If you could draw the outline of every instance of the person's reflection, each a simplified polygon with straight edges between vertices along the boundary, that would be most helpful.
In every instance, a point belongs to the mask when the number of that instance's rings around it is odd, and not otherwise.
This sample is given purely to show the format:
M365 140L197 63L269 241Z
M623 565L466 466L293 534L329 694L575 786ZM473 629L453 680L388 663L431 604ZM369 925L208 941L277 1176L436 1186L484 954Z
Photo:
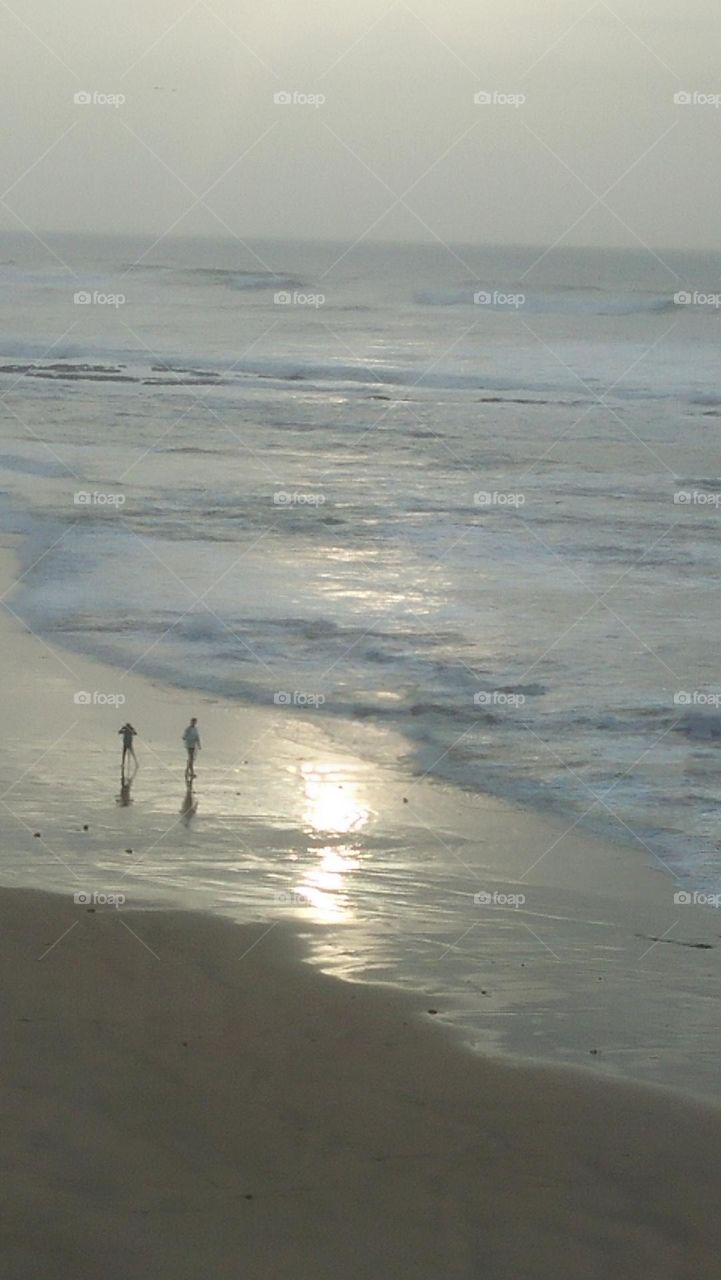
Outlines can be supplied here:
M193 790L193 780L188 778L185 794L181 806L180 812L183 822L186 826L190 824L197 811L198 803Z
M121 772L120 793L117 798L117 802L120 806L125 807L129 806L132 802L131 789L137 770L130 774L126 774L124 768Z

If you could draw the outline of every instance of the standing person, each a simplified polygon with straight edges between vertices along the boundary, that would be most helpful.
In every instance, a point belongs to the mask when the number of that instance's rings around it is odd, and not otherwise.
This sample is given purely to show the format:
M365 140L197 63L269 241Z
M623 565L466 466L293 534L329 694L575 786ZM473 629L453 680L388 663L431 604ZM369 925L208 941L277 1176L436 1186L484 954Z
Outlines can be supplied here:
M127 723L118 731L122 738L122 749L121 772L123 779L125 776L125 768L128 755L131 757L137 769L137 758L134 750L133 739L137 732L131 724Z
M197 727L197 718L192 718L189 725L184 732L183 739L187 752L187 760L185 774L186 780L192 780L195 776L194 766L196 754L201 748L200 736Z

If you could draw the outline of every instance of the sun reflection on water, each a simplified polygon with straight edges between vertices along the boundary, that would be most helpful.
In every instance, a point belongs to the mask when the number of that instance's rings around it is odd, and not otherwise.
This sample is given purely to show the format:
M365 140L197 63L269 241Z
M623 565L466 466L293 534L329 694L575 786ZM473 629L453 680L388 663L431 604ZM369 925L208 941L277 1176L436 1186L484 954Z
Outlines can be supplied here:
M352 836L360 832L369 820L370 812L358 797L356 785L352 782L338 783L336 769L332 766L305 765L303 769L305 800L304 818L310 835L328 841L336 837ZM309 850L316 861L305 868L295 892L311 906L317 919L324 921L337 921L350 916L348 877L360 867L358 852L352 843L345 841L341 843L325 843Z
M338 783L336 771L328 766L305 766L303 768L306 802L305 819L314 832L323 833L345 834L362 828L368 820L368 810L358 799L355 786L352 782Z

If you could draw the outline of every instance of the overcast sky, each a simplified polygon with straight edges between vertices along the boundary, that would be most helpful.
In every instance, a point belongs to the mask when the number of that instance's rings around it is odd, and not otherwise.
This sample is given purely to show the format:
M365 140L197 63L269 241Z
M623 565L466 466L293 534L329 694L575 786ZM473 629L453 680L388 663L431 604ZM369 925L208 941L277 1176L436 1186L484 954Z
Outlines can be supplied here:
M67 0L1 0L0 30L3 52L2 192L0 227L17 230L25 223L36 229L311 238L433 240L461 243L547 243L717 247L721 110L697 95L721 94L718 58L721 17L718 0L616 0L612 6L573 0L298 0ZM123 105L74 103L77 92L126 96ZM322 104L273 102L278 92L326 96ZM687 105L673 103L680 90L698 97ZM489 104L473 102L480 90L497 98Z

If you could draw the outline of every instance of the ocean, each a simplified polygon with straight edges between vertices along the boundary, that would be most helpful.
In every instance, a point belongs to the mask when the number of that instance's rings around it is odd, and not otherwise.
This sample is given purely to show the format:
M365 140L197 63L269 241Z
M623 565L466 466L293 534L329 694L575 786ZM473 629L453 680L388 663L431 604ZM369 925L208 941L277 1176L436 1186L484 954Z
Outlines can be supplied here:
M24 577L12 597L12 609L45 641L183 687L305 716L370 753L382 750L384 725L402 735L411 771L566 814L585 828L644 847L650 859L700 891L719 889L719 627L721 480L719 473L721 257L628 251L373 244L348 245L59 236L35 238L4 233L0 247L0 392L3 408L0 497L1 528L19 534Z

